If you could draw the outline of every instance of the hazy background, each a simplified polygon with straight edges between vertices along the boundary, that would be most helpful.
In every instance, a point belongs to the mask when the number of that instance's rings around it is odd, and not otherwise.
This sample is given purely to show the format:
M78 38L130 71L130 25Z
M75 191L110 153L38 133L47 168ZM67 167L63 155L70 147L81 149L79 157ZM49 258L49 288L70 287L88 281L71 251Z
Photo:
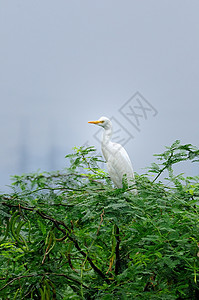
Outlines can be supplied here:
M117 124L130 138L126 140L125 146L133 163L135 171L140 172L154 160L153 154L163 151L165 145L169 145L176 139L199 146L198 133L199 91L199 1L177 0L146 0L140 1L136 0L103 0L99 1L89 0L70 1L64 0L55 1L49 0L0 0L0 98L1 102L0 117L0 191L6 190L6 185L10 183L9 176L37 170L50 170L63 168L66 162L64 156L72 151L72 147L85 144L94 145L100 150L97 128L86 121L97 119L101 116L114 117L123 127ZM154 107L139 116L139 131L121 112L121 107L125 106L129 109L136 105L137 98L133 98L134 103L127 102L137 91ZM199 173L198 165L191 164L185 168L186 174L195 175Z

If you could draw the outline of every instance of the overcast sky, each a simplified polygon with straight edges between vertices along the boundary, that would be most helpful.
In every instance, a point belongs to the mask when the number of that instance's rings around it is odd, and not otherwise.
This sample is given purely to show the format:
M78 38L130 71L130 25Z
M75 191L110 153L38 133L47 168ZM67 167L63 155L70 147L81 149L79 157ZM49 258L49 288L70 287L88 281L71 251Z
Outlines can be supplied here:
M124 0L103 0L99 1L89 0L70 1L64 0L55 1L49 0L1 0L0 5L0 97L1 101L0 122L1 153L0 158L0 190L4 191L10 175L34 171L38 169L47 170L63 168L66 162L64 156L72 151L72 147L85 144L94 145L100 152L99 134L96 127L86 122L105 116L112 118L114 126L130 156L135 170L139 173L154 160L153 154L161 152L176 139L199 146L198 133L199 89L199 0L194 0ZM193 164L185 168L189 175L199 174L199 167Z

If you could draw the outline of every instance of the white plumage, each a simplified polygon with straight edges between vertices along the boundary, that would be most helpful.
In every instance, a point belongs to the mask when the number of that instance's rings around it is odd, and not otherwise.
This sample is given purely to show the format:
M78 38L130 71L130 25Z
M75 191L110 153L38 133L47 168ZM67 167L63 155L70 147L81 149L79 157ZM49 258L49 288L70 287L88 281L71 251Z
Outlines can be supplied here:
M103 139L102 137L101 147L103 155L106 161L107 165L108 172L113 182L118 188L122 188L122 184L123 176L126 174L128 185L132 185L134 182L134 174L132 165L129 157L126 151L120 144L111 142L112 130L112 125L111 121L107 118L105 117L101 117L100 119L96 121L91 121L87 123L90 123L95 124L100 126L104 128ZM137 190L133 190L134 193Z

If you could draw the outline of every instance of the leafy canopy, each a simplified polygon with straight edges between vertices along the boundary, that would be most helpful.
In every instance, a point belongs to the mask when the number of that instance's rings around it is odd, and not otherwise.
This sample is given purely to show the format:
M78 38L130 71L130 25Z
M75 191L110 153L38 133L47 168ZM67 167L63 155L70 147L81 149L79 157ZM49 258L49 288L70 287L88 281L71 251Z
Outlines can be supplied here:
M199 153L198 149L189 144L183 146L177 140L171 147L167 147L164 153L156 155L160 163L153 163L148 172L155 173L154 180L150 179L147 174L136 175L136 187L138 191L137 196L129 191L134 187L129 187L125 183L123 189L114 189L108 175L97 166L102 158L95 156L95 148L75 148L73 154L66 155L71 165L62 172L49 172L27 174L13 177L12 193L0 195L0 299L115 299L173 299L198 299L199 295L199 214L199 177L185 177L181 174L176 176L173 171L173 165L188 160L198 162ZM167 185L156 181L165 170L168 170Z

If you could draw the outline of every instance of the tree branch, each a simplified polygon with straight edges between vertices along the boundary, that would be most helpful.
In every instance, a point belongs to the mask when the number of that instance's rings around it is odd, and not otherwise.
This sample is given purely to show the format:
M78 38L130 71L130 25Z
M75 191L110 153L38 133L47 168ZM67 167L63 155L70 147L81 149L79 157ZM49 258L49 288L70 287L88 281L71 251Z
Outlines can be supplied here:
M74 245L79 252L87 259L91 266L98 275L109 284L110 282L109 280L99 268L93 263L92 259L88 256L86 252L85 252L81 249L75 236L73 235L75 234L71 234L71 229L69 229L67 225L62 221L59 221L49 216L44 213L39 211L34 208L28 208L20 205L20 208L26 210L30 211L34 211L44 219L47 219L53 222L56 228L69 238L74 244ZM18 205L6 204L8 203L3 202L2 204L9 207L19 207ZM103 213L101 216L101 223L103 219L102 220ZM62 226L66 229L64 229L59 226ZM66 230L68 231L66 234Z

